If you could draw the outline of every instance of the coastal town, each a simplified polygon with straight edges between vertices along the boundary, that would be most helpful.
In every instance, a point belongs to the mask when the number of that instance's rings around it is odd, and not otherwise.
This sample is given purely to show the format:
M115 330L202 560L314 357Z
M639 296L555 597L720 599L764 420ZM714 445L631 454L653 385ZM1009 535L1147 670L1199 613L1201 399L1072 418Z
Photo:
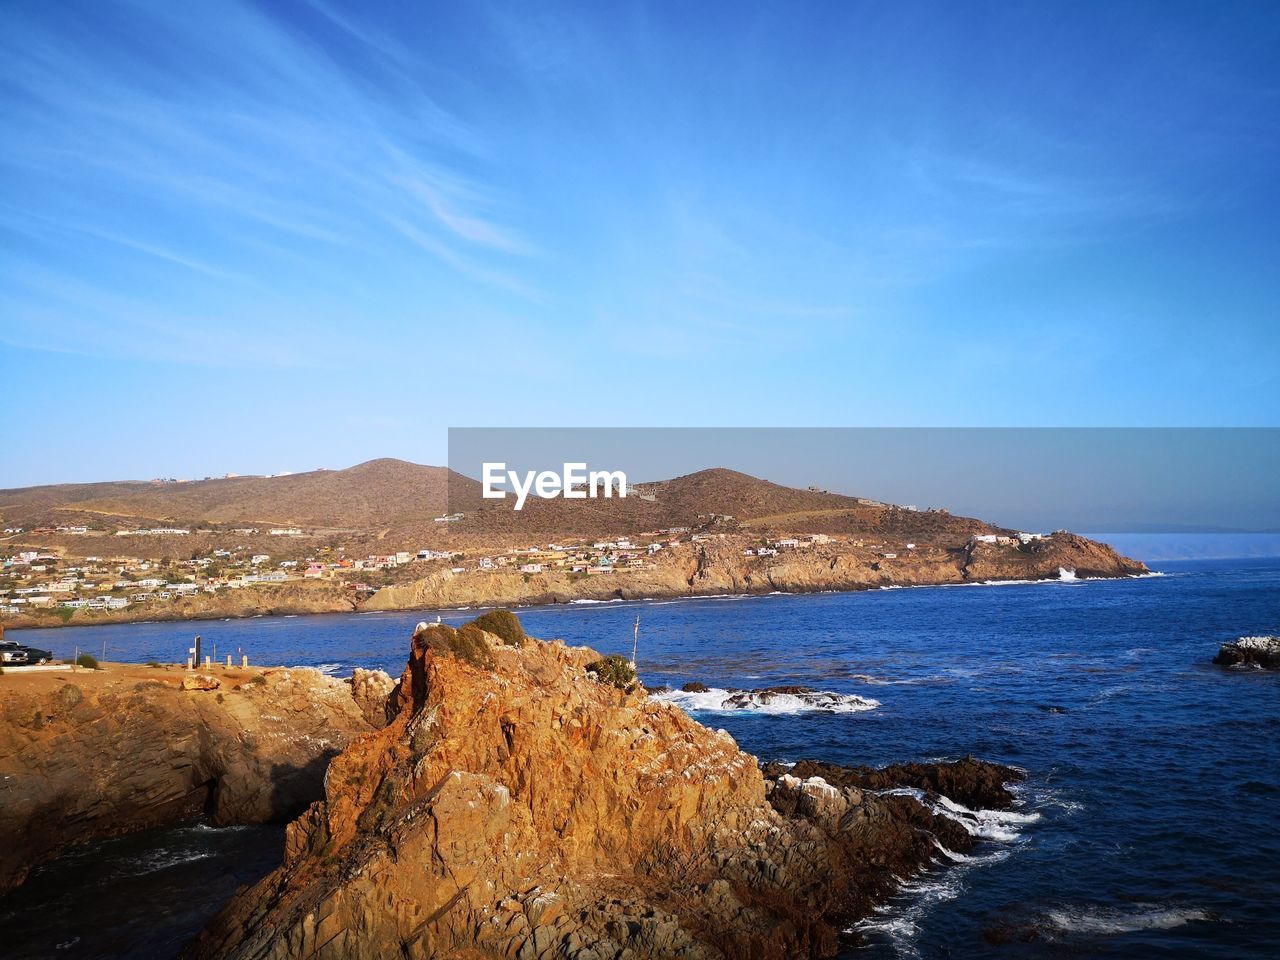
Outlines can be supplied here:
M280 549L267 554L246 546L217 548L182 559L160 559L120 553L74 557L63 551L26 549L0 556L0 616L41 616L67 620L78 611L106 612L157 608L190 597L317 580L348 591L354 601L364 600L383 587L434 573L510 575L528 581L535 575L563 574L574 580L597 577L621 577L657 566L665 552L730 540L744 561L768 562L785 554L824 548L872 553L874 565L912 555L918 548L916 542L873 542L863 537L838 537L822 533L794 536L728 534L734 517L710 515L698 527L678 526L604 540L559 541L530 546L488 551L427 548L354 556L341 546L297 549L292 542L307 535L301 528L237 528L229 532L248 536L262 533L282 539ZM1045 534L974 534L969 543L1017 547L1045 538ZM180 528L147 528L114 531L114 537L187 537L203 531ZM84 528L59 527L49 532L76 535ZM9 528L10 535L27 532Z

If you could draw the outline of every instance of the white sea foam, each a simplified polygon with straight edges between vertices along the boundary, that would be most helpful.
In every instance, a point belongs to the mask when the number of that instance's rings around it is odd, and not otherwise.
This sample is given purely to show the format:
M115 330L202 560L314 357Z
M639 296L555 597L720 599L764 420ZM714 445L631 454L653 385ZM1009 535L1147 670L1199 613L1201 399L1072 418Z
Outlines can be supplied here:
M801 693L774 693L766 690L740 691L712 688L702 692L671 691L653 695L655 699L674 704L690 712L748 712L766 714L833 713L854 713L872 710L881 705L876 700L855 695L815 690Z
M318 665L314 668L322 674L329 676L334 676L343 665L340 663L323 663Z
M1063 582L1075 582L1077 579L1076 571L1074 569L1070 569L1063 567L1059 567L1059 580Z
M946 865L940 870L927 870L906 881L899 880L900 888L891 901L876 908L874 914L858 923L849 931L887 939L898 956L912 958L923 956L918 943L921 922L934 907L958 896L964 888L964 879L969 871L1008 858L1020 836L1019 827L1039 819L1039 813L1021 813L1014 811L972 810L941 795L935 801L919 788L903 786L874 792L880 796L908 796L923 804L936 814L946 816L961 824L971 835L994 843L980 847L980 852L964 854L950 850L935 838L933 843L940 855L934 863Z
M1214 920L1213 914L1200 908L1167 906L1156 904L1144 903L1121 907L1093 906L1066 906L1045 911L1044 921L1054 930L1061 933L1094 936L1106 936L1150 930L1172 929L1190 922Z
M1039 820L1041 816L1038 812L1022 813L1015 811L983 810L973 810L940 795L937 803L933 805L934 812L957 822L972 836L1004 842L1016 841L1021 833L1019 827Z
M879 935L888 939L899 956L913 958L922 956L917 943L920 932L920 923L935 906L956 898L963 889L963 866L958 866L943 873L924 874L903 882L893 900L876 909L876 913L856 924L852 930L865 934Z
M867 674L853 674L849 679L854 679L870 685L914 685L922 683L929 682L931 678L922 677L918 678L898 679L885 678Z

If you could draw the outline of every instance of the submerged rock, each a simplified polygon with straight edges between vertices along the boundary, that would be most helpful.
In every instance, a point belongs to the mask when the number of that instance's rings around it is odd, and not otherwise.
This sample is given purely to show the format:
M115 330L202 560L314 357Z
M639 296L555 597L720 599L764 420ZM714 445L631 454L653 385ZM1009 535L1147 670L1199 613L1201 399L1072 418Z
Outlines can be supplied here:
M1272 670L1280 670L1280 636L1251 636L1223 644L1212 662L1216 664L1228 666L1251 667Z
M191 958L368 959L390 956L492 958L746 958L776 960L836 955L843 930L896 889L898 881L938 858L938 844L962 853L976 841L961 823L907 796L877 796L851 780L873 775L824 765L825 777L780 770L766 772L724 732L709 730L669 703L590 679L586 667L600 657L592 650L530 640L518 648L486 639L491 657L471 657L431 627L417 632L398 693L398 711L388 727L353 742L329 767L324 799L289 827L282 867L231 902L190 950ZM1015 772L968 759L958 764L909 765L881 777L945 786L972 784L965 798L999 799L991 785Z

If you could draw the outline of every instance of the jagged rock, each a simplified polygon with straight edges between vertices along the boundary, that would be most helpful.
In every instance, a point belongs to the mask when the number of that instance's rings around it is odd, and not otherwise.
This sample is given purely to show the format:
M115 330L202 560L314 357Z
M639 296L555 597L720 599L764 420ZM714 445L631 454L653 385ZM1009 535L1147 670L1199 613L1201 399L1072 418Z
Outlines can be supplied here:
M865 790L883 790L905 786L914 787L930 794L940 794L968 807L978 809L1006 809L1015 799L1005 784L1023 781L1024 775L1017 770L968 757L951 763L901 764L881 768L861 767L846 767L814 760L803 760L788 768L775 764L765 765L765 776L779 776L787 774L800 779L817 778L840 787L855 787Z
M1280 637L1272 636L1251 636L1223 644L1213 661L1216 664L1228 666L1251 667L1272 670L1280 670Z
M216 690L222 686L221 681L217 678L210 675L189 675L183 677L181 686L183 690L194 691L207 691Z
M384 671L355 668L351 680L353 698L359 707L367 722L375 728L382 728L394 718L395 703L392 698L395 692L396 681Z
M438 958L746 958L770 960L834 956L843 930L896 888L895 876L908 876L938 855L935 840L960 853L973 843L961 825L907 796L877 796L857 786L786 772L768 778L726 733L709 730L672 705L589 679L585 667L600 656L590 649L531 641L521 648L486 639L491 657L470 657L427 624L416 633L390 725L355 741L330 765L324 799L289 827L281 868L233 900L191 949L190 958L360 960L399 955ZM923 782L986 781L1016 773L966 760L964 776L941 772L947 764L900 768Z
M329 759L356 736L370 730L344 683L311 670L235 671L208 684L163 670L113 665L108 670L81 672L72 684L56 673L29 674L0 688L0 892L22 881L29 869L75 843L124 834L206 815L217 825L291 819L323 794L323 778ZM200 690L223 686L217 696L188 693L192 680Z

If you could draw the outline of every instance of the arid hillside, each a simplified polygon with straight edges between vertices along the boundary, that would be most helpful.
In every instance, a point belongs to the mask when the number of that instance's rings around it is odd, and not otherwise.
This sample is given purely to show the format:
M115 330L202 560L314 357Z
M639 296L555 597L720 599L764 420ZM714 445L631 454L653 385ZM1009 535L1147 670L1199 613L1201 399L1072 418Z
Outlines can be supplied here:
M370 461L344 470L321 470L275 477L237 477L185 482L125 481L110 483L72 484L0 490L0 510L7 525L61 524L96 517L109 524L257 524L336 528L384 527L400 522L437 516L445 509L447 492L446 468L420 465L388 458Z
M709 469L672 479L633 485L627 498L572 500L530 498L522 511L512 510L514 499L482 500L478 482L438 466L425 466L389 458L370 461L347 469L268 477L237 477L184 482L134 481L60 485L0 490L0 516L5 526L24 526L24 535L8 541L61 548L70 555L101 552L103 536L125 528L177 527L192 530L192 537L176 544L159 537L132 537L129 549L148 555L204 549L234 529L283 527L303 530L299 550L340 537L347 546L378 543L380 549L407 549L426 545L493 546L642 533L665 528L715 525L722 529L887 534L961 542L972 534L996 529L985 523L940 512L908 511L840 494L787 487L727 469ZM463 514L453 523L436 522L446 511ZM87 526L84 536L56 529ZM281 545L279 537L263 545L274 553Z

